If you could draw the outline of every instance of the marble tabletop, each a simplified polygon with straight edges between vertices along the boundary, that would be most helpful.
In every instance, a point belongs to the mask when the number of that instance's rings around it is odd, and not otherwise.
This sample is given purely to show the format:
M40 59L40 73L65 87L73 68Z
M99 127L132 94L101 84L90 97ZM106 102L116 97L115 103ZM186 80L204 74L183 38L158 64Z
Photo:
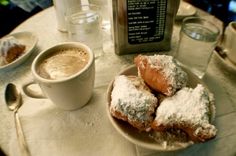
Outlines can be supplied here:
M22 94L24 103L19 112L20 118L24 131L26 140L29 146L30 151L33 156L52 155L62 156L67 155L84 155L145 156L160 155L164 156L177 155L214 155L219 156L223 155L236 156L236 114L236 69L229 68L215 53L213 55L203 81L207 84L210 90L214 93L216 101L216 119L214 123L218 130L217 137L209 142L194 145L186 149L172 152L161 152L144 149L133 144L120 135L111 124L107 116L106 107L106 92L108 85L119 72L133 63L133 59L136 54L119 56L115 54L110 31L104 30L103 48L104 54L96 60L96 73L94 90L92 100L82 109L71 111L63 111L59 109L48 99L35 99L27 97L23 92ZM7 83L14 82L20 89L23 84L33 79L30 70L31 63L35 56L42 51L58 43L67 41L67 33L63 33L57 30L57 25L54 7L52 7L33 16L18 26L13 32L29 31L35 34L38 38L37 46L32 55L27 61L18 67L10 71L0 73L0 146L6 154L14 156L20 155L15 130L13 115L7 108L3 100L4 90ZM176 22L173 34L171 51L167 52L155 52L171 55L176 51L179 36L180 22ZM214 17L204 14L199 11L199 15L212 20L217 21Z

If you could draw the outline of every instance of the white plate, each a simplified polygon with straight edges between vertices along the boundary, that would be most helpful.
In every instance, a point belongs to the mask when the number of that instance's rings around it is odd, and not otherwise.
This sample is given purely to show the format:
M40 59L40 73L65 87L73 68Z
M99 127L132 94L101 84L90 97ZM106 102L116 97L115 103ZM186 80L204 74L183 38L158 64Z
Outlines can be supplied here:
M23 62L27 60L28 57L32 54L33 50L34 49L36 45L38 40L36 36L33 33L29 32L19 32L11 34L10 34L5 37L10 36L12 36L16 38L20 43L25 45L26 47L24 54L22 55L14 61L6 65L2 66L0 66L0 72L2 71L6 71L16 67L23 63Z
M227 57L223 58L215 51L214 50L214 54L216 57L218 62L220 62L219 65L222 65L220 66L232 73L236 73L236 65L231 62Z
M107 110L108 116L112 124L119 133L128 140L133 143L139 146L149 149L161 151L172 151L182 149L194 144L193 142L186 137L186 135L180 135L176 136L172 134L168 133L146 132L141 132L127 123L123 121L117 119L111 116L109 109L111 98L111 94L113 87L113 80L110 84L107 91ZM203 85L207 88L206 84L205 84L196 76L189 71L185 69L183 69L187 72L189 80L188 85L190 87L195 88L199 83ZM134 64L119 73L119 75L137 75L137 70ZM211 117L212 121L214 120L214 116L215 114L214 109L210 108L212 111ZM168 141L166 137L166 136L168 136Z
M190 4L186 2L182 1L181 0L180 4L176 17L177 20L180 20L184 18L189 16L193 16L195 15L197 11L195 7L194 7Z

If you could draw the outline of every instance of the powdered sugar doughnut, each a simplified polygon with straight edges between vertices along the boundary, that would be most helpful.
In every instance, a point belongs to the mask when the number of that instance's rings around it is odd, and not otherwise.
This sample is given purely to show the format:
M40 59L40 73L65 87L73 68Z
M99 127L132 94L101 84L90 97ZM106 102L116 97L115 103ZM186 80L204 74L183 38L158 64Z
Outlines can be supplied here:
M137 128L141 131L150 131L151 129L151 124L153 121L153 114L155 113L155 109L157 106L158 99L150 92L150 90L145 84L142 79L136 76L130 76L120 75L115 78L113 85L113 89L111 94L111 98L110 111L112 116L119 119L129 122L132 126Z
M210 124L210 114L214 114L211 109L213 105L214 107L213 100L213 95L209 94L207 90L203 86L199 84L195 89L185 87L180 90L174 95L170 97L165 98L160 104L156 111L156 116L152 125L152 128L159 131L163 131L169 129L180 129L186 132L190 137L194 141L198 141L203 142L212 138L216 137L216 129L214 125Z
M187 82L187 75L182 69L176 62L172 56L162 55L144 56L146 55L138 55L134 60L135 63L138 69L138 72L139 76L143 78L144 80L152 89L162 93L168 96L170 96L174 94L177 90L182 88L182 87L186 86Z
M15 37L11 36L3 38L0 41L0 65L4 65L8 64L12 62L19 57L23 53L25 49L25 45L21 44Z

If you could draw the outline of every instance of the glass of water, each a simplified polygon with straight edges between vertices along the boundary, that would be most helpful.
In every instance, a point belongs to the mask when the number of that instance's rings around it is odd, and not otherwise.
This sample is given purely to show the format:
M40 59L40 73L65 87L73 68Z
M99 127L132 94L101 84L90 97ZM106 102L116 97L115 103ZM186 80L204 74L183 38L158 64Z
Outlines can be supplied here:
M102 28L105 30L109 30L110 28L110 22L111 8L109 4L109 1L111 0L88 0L89 4L95 5L100 7L99 12L102 17Z
M204 78L203 77L205 73L212 54L218 40L220 32L219 28L211 22L205 19L197 17L188 17L183 20L183 21L180 33L180 37L178 49L175 57L179 62L182 65L189 69L196 75L200 78Z
M81 42L87 45L92 49L94 53L96 58L102 55L103 53L103 41L101 22L101 17L99 13L99 7L95 5L76 5L76 6L69 8L66 12L65 19L67 24L68 36L69 40L72 41L76 41Z

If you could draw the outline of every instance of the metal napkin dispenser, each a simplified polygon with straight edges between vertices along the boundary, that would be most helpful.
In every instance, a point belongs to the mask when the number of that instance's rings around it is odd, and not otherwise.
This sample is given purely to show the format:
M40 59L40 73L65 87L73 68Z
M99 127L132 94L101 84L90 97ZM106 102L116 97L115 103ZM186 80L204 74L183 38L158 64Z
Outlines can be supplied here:
M175 16L177 12L179 6L180 0L112 0L112 32L113 40L115 48L115 53L119 55L134 53L138 53L160 51L165 51L170 50L171 44L171 40Z

